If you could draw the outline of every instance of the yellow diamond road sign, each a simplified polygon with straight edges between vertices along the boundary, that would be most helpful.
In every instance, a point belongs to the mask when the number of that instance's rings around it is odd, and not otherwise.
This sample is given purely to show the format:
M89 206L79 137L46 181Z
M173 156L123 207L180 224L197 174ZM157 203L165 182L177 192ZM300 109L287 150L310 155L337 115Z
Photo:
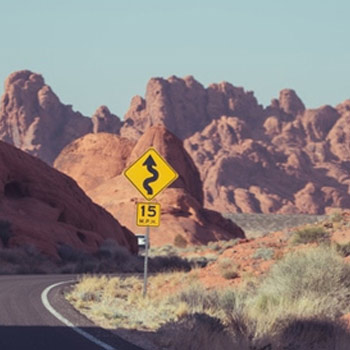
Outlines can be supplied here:
M151 200L178 178L178 175L174 169L168 164L154 148L149 148L146 152L124 171L124 174L127 178L147 200Z
M149 202L141 202L137 203L137 215L136 222L137 226L153 226L158 227L160 224L160 216L161 208L159 203Z

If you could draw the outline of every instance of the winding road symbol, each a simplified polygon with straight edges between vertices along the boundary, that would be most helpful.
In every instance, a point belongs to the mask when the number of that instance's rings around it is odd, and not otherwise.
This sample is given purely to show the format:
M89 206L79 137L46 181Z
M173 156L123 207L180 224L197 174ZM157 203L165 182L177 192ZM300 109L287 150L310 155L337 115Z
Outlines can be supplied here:
M150 147L124 171L124 175L146 200L150 201L166 188L178 178L178 174L156 150L152 147Z
M143 181L143 186L145 190L146 190L148 195L153 195L153 190L151 186L150 187L150 183L154 182L159 178L159 174L157 170L155 168L157 165L152 156L153 155L149 155L148 157L142 165L147 167L147 169L152 175L151 177L147 178Z

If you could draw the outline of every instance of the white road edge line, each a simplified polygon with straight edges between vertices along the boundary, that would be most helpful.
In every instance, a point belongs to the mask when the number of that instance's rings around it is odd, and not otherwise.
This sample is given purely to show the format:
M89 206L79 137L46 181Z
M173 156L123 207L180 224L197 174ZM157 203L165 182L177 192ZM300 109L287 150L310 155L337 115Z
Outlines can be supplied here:
M68 327L69 327L76 332L90 341L101 347L102 349L107 350L116 350L115 348L101 341L93 336L82 329L76 326L64 317L52 307L48 299L48 295L51 290L63 284L74 282L74 280L67 281L56 283L49 286L42 292L41 297L42 302L45 307L51 314Z

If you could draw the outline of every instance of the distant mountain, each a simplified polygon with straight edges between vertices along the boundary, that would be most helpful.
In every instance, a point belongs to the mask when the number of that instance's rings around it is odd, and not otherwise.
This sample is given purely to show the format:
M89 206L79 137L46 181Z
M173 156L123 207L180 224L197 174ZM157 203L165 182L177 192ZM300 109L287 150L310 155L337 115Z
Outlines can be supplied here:
M350 208L350 99L335 107L323 106L317 109L306 109L303 103L294 90L288 89L282 90L278 99L273 99L270 105L265 108L259 105L252 93L225 82L204 87L190 76L183 79L172 77L167 79L155 78L150 80L147 86L145 99L138 96L133 98L120 132L123 136L136 139L149 127L156 124L162 124L184 141L185 148L191 156L200 172L203 183L205 206L223 212L293 213L323 214L331 207Z
M122 122L104 106L98 109L92 119L85 117L60 103L49 87L45 85L41 76L27 71L12 73L5 83L5 92L0 105L0 138L52 164L61 150L72 142L70 148L75 155L74 162L78 162L81 153L94 155L93 143L89 145L89 151L74 151L74 140L88 133L107 132L124 137L134 144L151 126L162 125L184 142L184 146L198 168L203 185L203 203L206 207L225 212L290 213L322 214L332 207L350 208L350 99L335 107L325 106L315 109L307 109L295 91L288 89L282 90L278 99L273 99L266 109L259 105L253 93L225 82L204 87L191 76L182 79L174 76L167 79L153 78L148 82L145 97L135 96ZM85 183L94 186L94 181L100 183L113 175L113 167L99 173L85 172ZM57 159L72 165L72 158L62 157ZM76 167L77 177L83 168ZM130 150L121 146L126 153Z
M190 75L182 79L173 76L167 79L157 78L151 78L147 85L145 100L141 96L136 96L132 99L130 107L124 118L124 123L121 131L121 135L129 138L136 139L149 127L153 125L161 124L178 137L183 140L200 131L214 120L223 115L233 115L242 117L252 124L263 115L263 109L258 103L252 92L245 92L243 88L235 87L227 82L223 82L219 84L212 84L206 89Z
M33 73L27 70L12 73L5 81L5 91L0 102L0 139L15 146L28 153L38 157L51 165L64 146L87 133L103 131L118 132L121 124L119 118L111 114L107 107L103 106L98 109L92 118L85 117L81 113L73 111L71 106L62 104L59 99L45 82L41 75Z

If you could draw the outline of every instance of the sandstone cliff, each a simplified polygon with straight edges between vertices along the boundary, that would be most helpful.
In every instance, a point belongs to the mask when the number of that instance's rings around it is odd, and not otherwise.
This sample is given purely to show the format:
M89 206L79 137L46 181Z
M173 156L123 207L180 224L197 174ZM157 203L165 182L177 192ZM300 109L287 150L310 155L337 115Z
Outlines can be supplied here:
M153 125L162 124L169 130L182 140L201 130L213 120L223 115L234 115L246 118L248 121L253 122L262 115L263 111L262 107L258 104L252 92L245 92L241 87L235 87L227 82L223 82L219 84L213 84L205 88L190 75L182 79L173 76L167 79L154 78L149 81L147 86L145 99L139 96L133 98L129 109L124 118L124 123L121 129L121 135L133 139L138 139L147 128Z
M162 210L161 217L161 227L151 229L151 245L173 244L175 237L179 234L185 238L189 244L197 244L220 239L229 239L237 237L244 237L244 233L239 227L216 212L203 208L203 191L199 173L192 160L184 149L181 141L163 126L153 126L148 129L132 149L126 161L120 157L121 148L114 148L114 153L107 157L101 157L98 162L102 169L106 169L111 165L119 169L119 174L109 179L105 179L101 184L87 191L90 197L106 209L126 227L136 233L142 233L145 229L136 226L136 202L145 200L124 176L122 171L145 152L150 147L155 147L160 154L165 158L178 173L180 177L168 188L155 198L161 205ZM61 163L57 162L58 168L84 184L90 175L94 179L96 175L93 169L83 166L84 170L78 172L69 166L63 169L59 167ZM95 153L104 154L105 139L112 137L107 134L101 134L94 135L95 143ZM88 154L78 147L76 151L81 157L80 164L86 164L85 157L89 158ZM64 150L65 154L59 156L58 160L65 158L69 160L69 152L75 153L69 147ZM79 145L89 144L87 140L92 136L88 135L75 142ZM122 142L122 138L117 142Z
M130 231L123 227L108 213L102 208L91 201L72 179L50 167L42 161L23 152L10 145L0 141L0 221L9 223L11 231L6 239L1 235L0 245L8 247L14 247L26 244L34 245L42 252L57 258L59 246L66 245L88 252L94 252L105 239L113 239L133 252L137 252L137 243L135 237Z
M147 85L145 99L137 95L132 101L120 132L124 136L137 140L149 126L162 124L184 141L184 146L194 161L200 173L203 184L205 206L224 212L301 213L320 214L332 207L350 208L350 155L350 99L335 107L325 106L315 109L307 109L295 90L285 89L280 92L278 99L273 99L268 107L262 108L251 93L227 83L213 84L206 89L191 76L181 79L173 76L167 79L152 78Z
M64 147L76 139L88 133L104 131L118 133L121 126L119 118L109 112L108 108L103 106L98 109L92 118L85 117L81 113L72 111L72 106L62 104L50 87L46 85L42 76L27 70L12 73L5 81L5 90L0 102L0 139L17 147L24 151L41 159L51 165L57 156Z

